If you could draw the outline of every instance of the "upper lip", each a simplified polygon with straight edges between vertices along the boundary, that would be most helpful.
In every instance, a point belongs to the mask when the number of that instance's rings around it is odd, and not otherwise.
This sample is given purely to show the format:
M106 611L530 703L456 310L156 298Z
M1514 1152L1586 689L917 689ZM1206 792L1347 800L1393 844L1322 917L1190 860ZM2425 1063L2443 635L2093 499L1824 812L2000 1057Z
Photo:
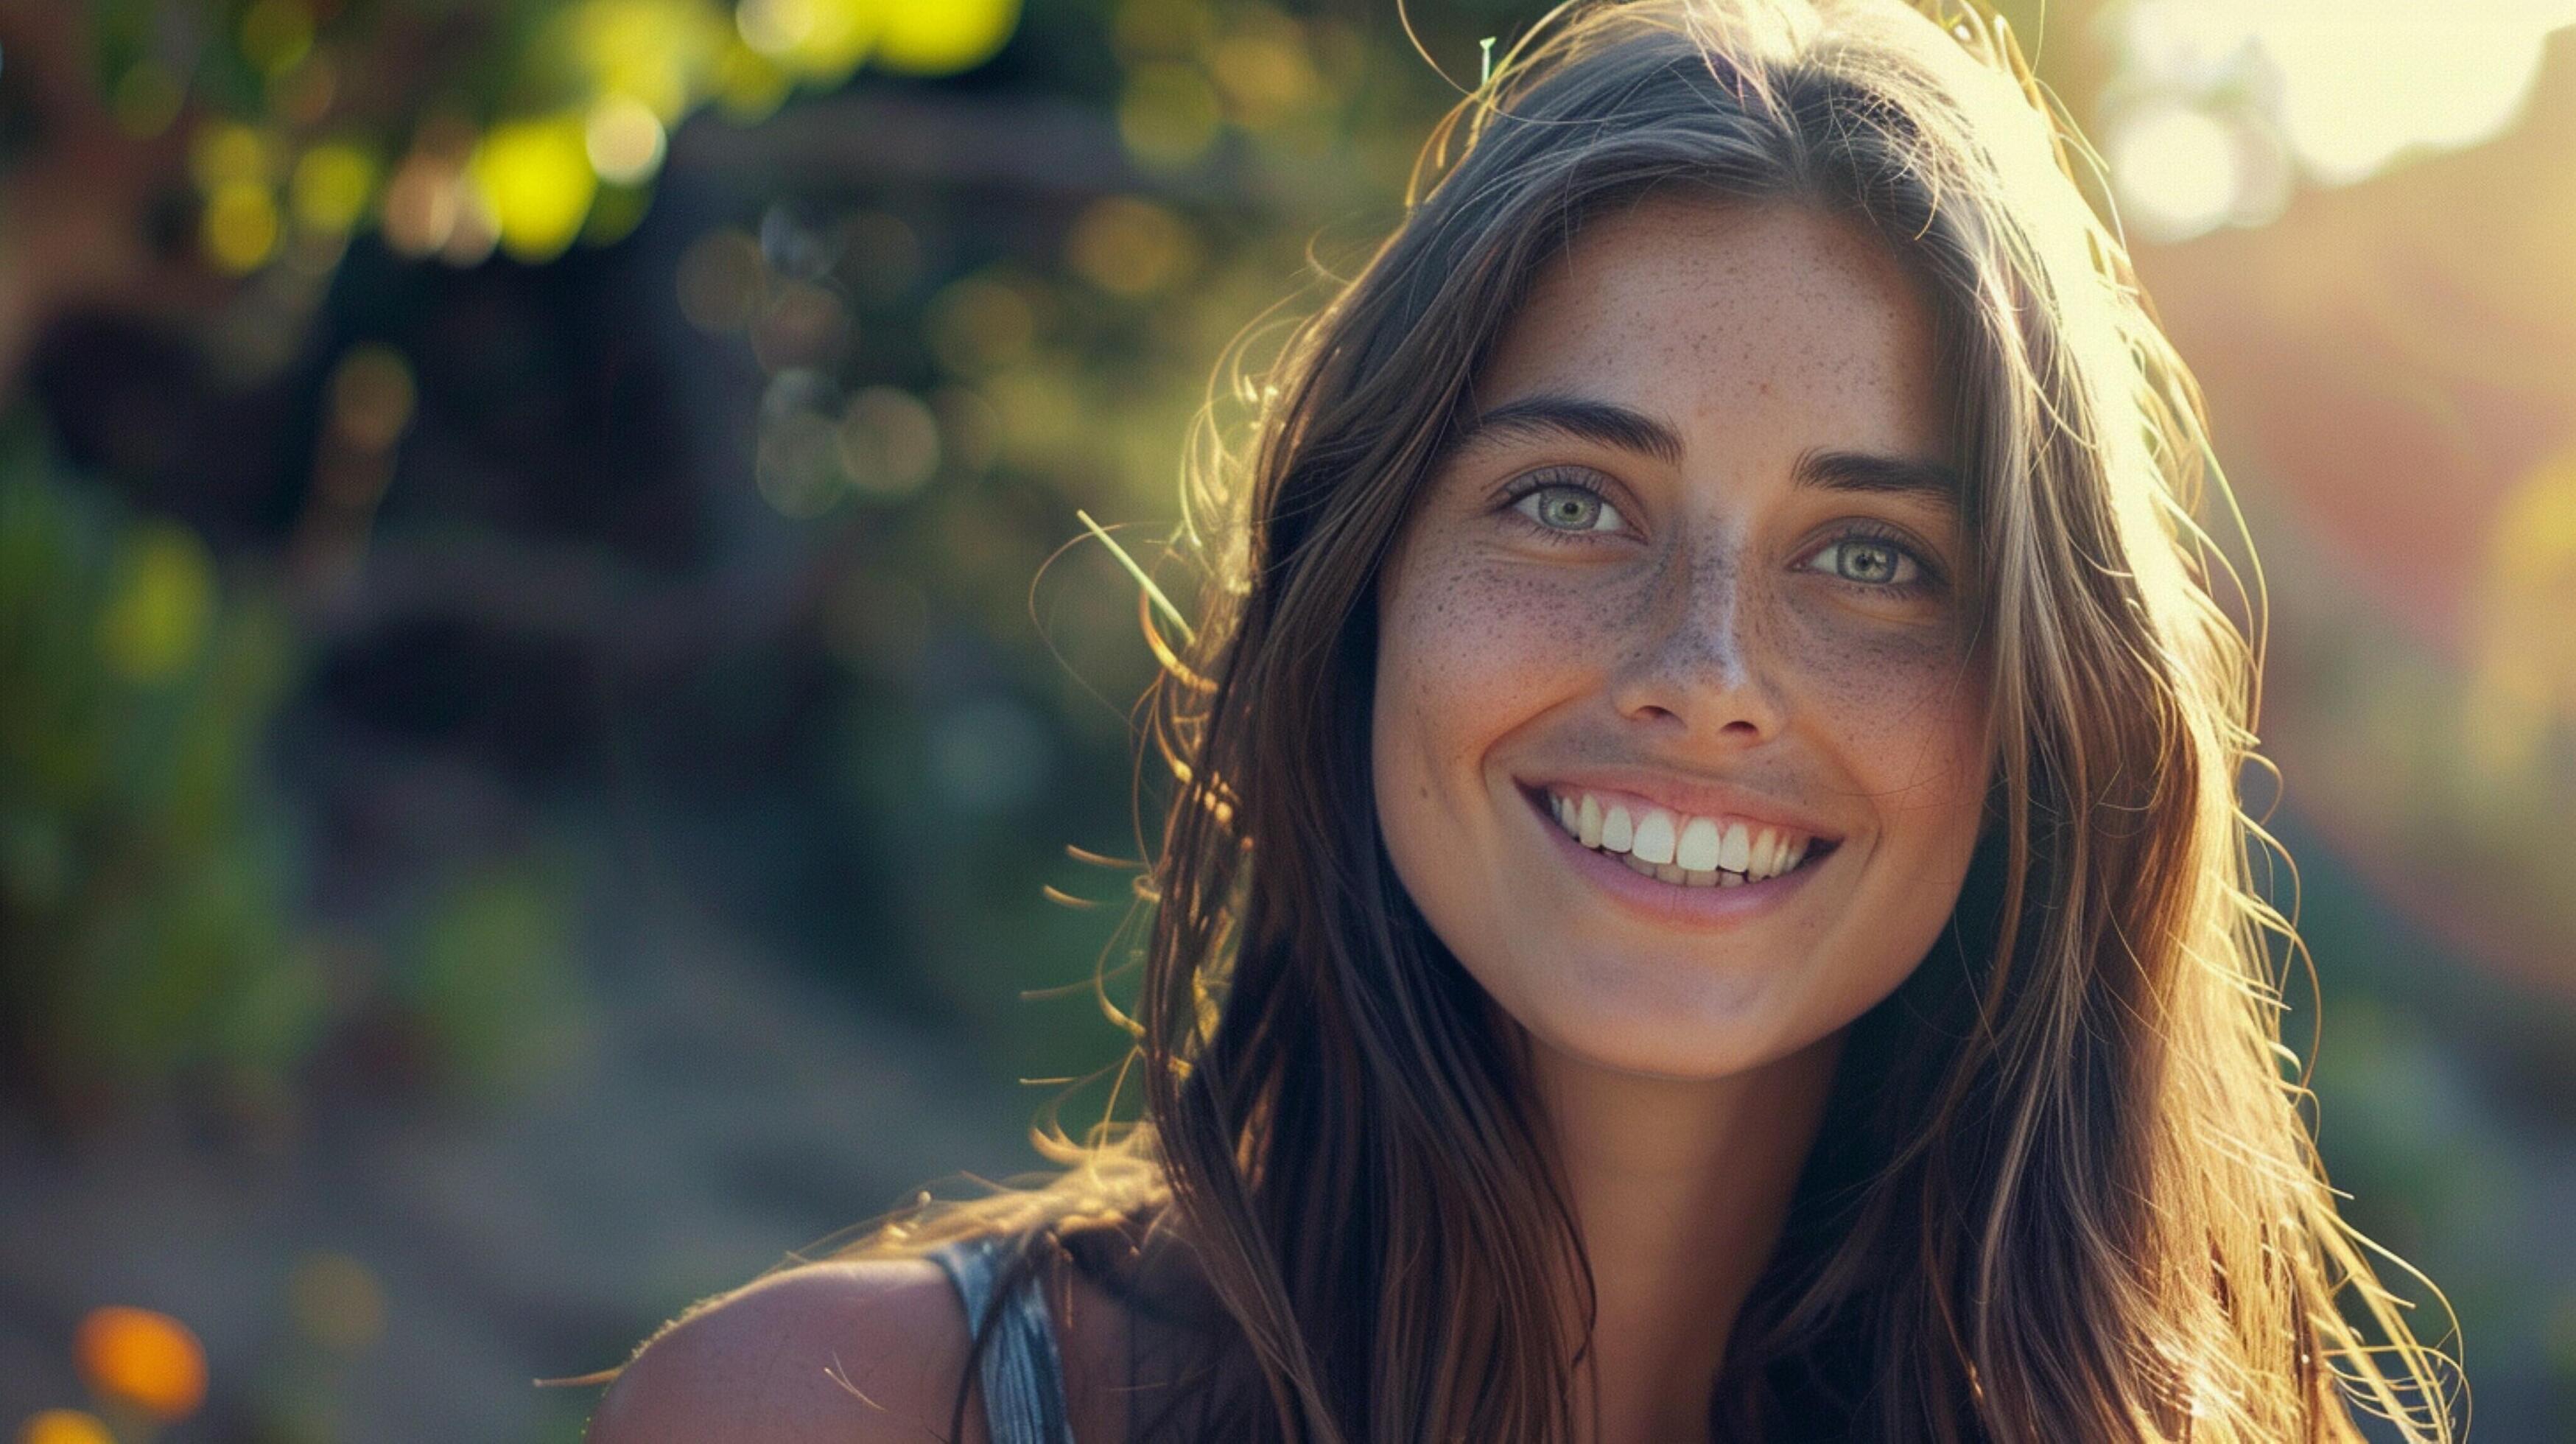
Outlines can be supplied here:
M1542 792L1552 791L1579 797L1583 791L1624 793L1640 797L1681 817L1710 817L1797 832L1823 843L1840 842L1841 834L1826 825L1731 784L1681 777L1664 772L1624 767L1589 767L1545 776L1516 779L1523 787Z

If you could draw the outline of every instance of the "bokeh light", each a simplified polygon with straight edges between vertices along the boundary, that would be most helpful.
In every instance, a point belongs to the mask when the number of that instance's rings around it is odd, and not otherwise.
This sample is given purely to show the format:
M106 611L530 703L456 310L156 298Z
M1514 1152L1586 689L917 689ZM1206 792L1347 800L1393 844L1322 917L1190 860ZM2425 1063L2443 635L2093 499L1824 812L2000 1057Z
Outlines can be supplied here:
M1167 206L1140 197L1112 196L1093 203L1079 215L1067 238L1067 259L1075 272L1112 294L1133 298L1145 296L1183 280L1199 261L1197 243L1185 222Z
M350 231L365 214L378 181L378 166L372 155L352 143L325 143L314 146L298 159L289 188L290 203L296 221L310 231L335 235Z
M191 136L190 155L192 173L200 188L210 192L230 183L268 184L276 180L281 146L276 137L244 122L217 119L200 124Z
M167 64L148 58L136 62L119 80L110 96L110 108L118 124L128 133L141 139L159 135L177 119L186 95L177 75Z
M289 1276L287 1286L289 1313L301 1334L335 1353L354 1356L371 1348L384 1333L387 1306L381 1281L366 1264L349 1254L325 1251L308 1254L297 1260Z
M937 471L940 461L939 426L929 407L908 392L896 387L877 386L864 389L852 397L835 434L839 455L850 482L859 493L877 500L899 499L919 489Z
M196 658L204 642L215 605L216 577L212 556L194 533L178 522L158 520L136 529L126 540L117 573L118 581L99 623L101 652L115 672L134 682L151 683L166 680Z
M1159 169L1175 168L1196 160L1215 140L1222 117L1219 99L1203 72L1195 65L1178 62L1143 64L1131 70L1117 112L1118 129L1128 148L1140 162Z
M92 1310L78 1325L74 1352L84 1380L100 1395L134 1406L166 1424L185 1419L203 1404L208 1380L204 1351L195 1334L177 1319L158 1311L130 1306L105 1306Z
M2527 99L2547 30L2576 20L2576 8L2562 0L2483 0L2476 5L2359 11L2349 4L2312 0L2277 0L2256 21L2255 38L2283 75L2282 119L2293 146L2314 174L2331 183L2349 183L2373 172L2411 145L2454 148L2487 138L2501 129Z
M314 42L314 15L303 0L257 0L243 11L238 34L243 57L272 76L289 71L309 54Z
M286 70L270 75L266 87L270 109L281 119L298 128L320 125L329 115L340 96L341 69L330 54L317 50Z
M846 306L835 291L812 281L788 278L774 280L766 289L764 301L756 308L748 329L753 351L764 368L773 372L792 367L819 367L836 358L852 327Z
M455 227L460 205L460 170L453 162L429 153L415 152L402 163L387 187L384 203L383 227L385 239L397 252L414 256L429 255L444 246Z
M591 165L588 127L583 116L567 113L503 121L491 128L476 151L470 169L481 197L487 205L500 247L521 261L538 262L559 254L576 238L596 193L598 178Z
M2501 786L2527 785L2553 730L2576 722L2576 625L2576 545L2576 447L2547 459L2506 498L2489 530L2477 608L2479 635L2470 684L2463 697L2462 737L2467 759L2482 774Z
M599 97L622 97L644 105L664 125L677 122L707 90L718 57L733 39L732 28L708 0L585 0L565 11L562 47Z
M1321 85L1297 21L1275 12L1248 10L1243 25L1213 46L1208 66L1238 122L1256 130L1271 127L1314 99Z
M798 75L826 82L844 77L865 58L878 33L882 17L875 0L740 0L735 17L741 37L753 50Z
M436 254L451 266L466 267L479 264L497 249L502 228L495 200L478 176L467 174L454 188L453 220ZM540 215L549 215L559 222L564 214L559 197L550 197L541 188L533 199ZM570 243L568 239L549 248L534 249L522 259L537 260L549 257Z
M2121 180L2127 215L2149 239L2186 238L2220 225L2237 203L2241 173L2236 136L2222 121L2196 106L2159 100L2124 116L2111 137L2107 159Z
M119 1444L114 1435L98 1417L85 1411L70 1409L46 1409L24 1420L17 1436L17 1444Z
M925 336L937 359L952 373L968 377L988 373L1027 356L1035 339L1037 324L1034 308L1022 289L995 276L977 275L956 281L933 297L924 312Z
M399 350L378 341L353 346L333 370L330 385L330 418L333 431L359 449L375 453L390 450L410 424L418 393L410 365Z
M666 142L662 121L651 108L627 95L610 95L592 107L585 122L585 148L589 160L600 179L629 184L648 178L657 170L664 156Z
M2188 133L2177 109L2229 96L2257 98L2266 122L2307 176L2324 185L2354 184L2413 152L2469 146L2499 133L2528 101L2549 31L2576 23L2576 0L2484 0L2473 6L2352 5L2344 0L2127 0L2114 11L2116 33L2143 109L2130 119L2116 119L2123 151L2134 160L2176 148L2149 171L2112 171L2123 197L2163 225L2197 217L2200 227L2267 220L2279 208L2258 197L2211 201L2210 138ZM2239 183L2265 178L2240 169Z
M793 88L795 78L782 66L736 35L719 53L716 68L716 98L723 109L735 122L747 124L765 117L777 109Z
M1021 0L941 0L937 3L896 3L883 9L874 62L891 72L934 77L961 72L985 63L1007 43L1019 20Z
M207 199L203 216L202 234L207 253L224 270L241 275L260 268L275 252L284 229L274 193L264 184L245 180L224 182Z

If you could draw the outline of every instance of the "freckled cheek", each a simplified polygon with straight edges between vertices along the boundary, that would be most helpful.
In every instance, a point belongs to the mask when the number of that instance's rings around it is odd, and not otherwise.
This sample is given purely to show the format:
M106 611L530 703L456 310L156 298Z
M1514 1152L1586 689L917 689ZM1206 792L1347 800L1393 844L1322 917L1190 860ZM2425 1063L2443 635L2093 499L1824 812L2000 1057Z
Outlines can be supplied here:
M1801 709L1832 735L1854 767L1871 773L1870 785L1883 790L1920 789L1923 803L1973 785L1982 742L1981 711L1985 695L1953 628L1940 626L1900 627L1854 614L1797 616L1783 627L1781 675Z
M1393 703L1444 738L1444 751L1475 749L1563 694L1603 643L1575 589L1465 568L1426 572L1392 600L1382 618L1380 672L1381 704Z

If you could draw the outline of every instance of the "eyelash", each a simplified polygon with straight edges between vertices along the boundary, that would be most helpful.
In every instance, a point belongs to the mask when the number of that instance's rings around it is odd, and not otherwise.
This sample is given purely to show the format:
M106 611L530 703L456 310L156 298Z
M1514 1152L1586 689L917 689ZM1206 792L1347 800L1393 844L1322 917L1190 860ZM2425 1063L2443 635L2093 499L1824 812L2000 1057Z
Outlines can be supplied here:
M1882 523L1859 520L1833 536L1825 545L1833 546L1856 541L1884 547L1912 560L1917 567L1917 580L1908 583L1861 582L1828 574L1833 579L1850 585L1900 597L1910 597L1937 590L1943 580L1937 568L1912 546L1902 540L1902 533Z
M1519 503L1527 497L1548 491L1567 489L1581 490L1605 502L1609 501L1606 488L1583 474L1575 472L1541 471L1515 482L1503 501L1503 509L1515 523L1549 541L1564 544L1576 542L1587 534L1550 527L1532 518L1520 509Z
M1828 572L1824 575L1845 585L1886 596L1909 597L1934 590L1944 582L1940 572L1925 556L1903 540L1903 533L1882 523L1857 520L1816 548L1818 552L1847 542L1860 541L1885 546L1915 561L1919 578L1909 583L1857 581ZM1565 489L1583 490L1608 503L1607 489L1584 474L1575 472L1539 472L1514 485L1500 507L1519 527L1554 544L1576 544L1591 533L1571 532L1535 521L1518 506L1524 498L1547 491Z

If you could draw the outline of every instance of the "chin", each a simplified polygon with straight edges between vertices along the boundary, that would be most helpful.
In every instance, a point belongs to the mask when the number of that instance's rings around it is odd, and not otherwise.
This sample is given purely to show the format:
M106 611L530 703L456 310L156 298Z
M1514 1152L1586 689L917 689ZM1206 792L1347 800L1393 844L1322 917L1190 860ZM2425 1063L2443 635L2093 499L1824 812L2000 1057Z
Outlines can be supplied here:
M1533 1039L1570 1060L1607 1070L1674 1080L1711 1080L1756 1068L1797 1051L1831 1029L1801 1030L1767 979L1716 978L1703 971L1665 971L1650 977L1622 967L1629 976L1588 978L1512 1011Z

